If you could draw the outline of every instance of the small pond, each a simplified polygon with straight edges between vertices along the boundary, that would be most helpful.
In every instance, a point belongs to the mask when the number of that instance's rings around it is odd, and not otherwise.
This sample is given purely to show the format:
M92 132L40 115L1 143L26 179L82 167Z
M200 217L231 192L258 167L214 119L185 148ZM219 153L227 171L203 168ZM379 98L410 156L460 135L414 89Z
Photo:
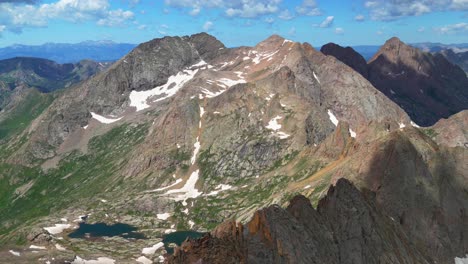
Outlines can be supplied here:
M107 225L106 223L96 223L94 224L80 223L78 228L68 235L71 238L87 238L106 237L110 237L119 236L125 238L141 239L145 239L144 234L136 232L137 228L133 226L126 224L119 223L111 225Z
M164 246L166 250L169 254L173 254L174 249L169 245L173 243L179 246L189 237L195 239L203 237L206 233L202 233L194 231L178 231L163 236L163 240Z

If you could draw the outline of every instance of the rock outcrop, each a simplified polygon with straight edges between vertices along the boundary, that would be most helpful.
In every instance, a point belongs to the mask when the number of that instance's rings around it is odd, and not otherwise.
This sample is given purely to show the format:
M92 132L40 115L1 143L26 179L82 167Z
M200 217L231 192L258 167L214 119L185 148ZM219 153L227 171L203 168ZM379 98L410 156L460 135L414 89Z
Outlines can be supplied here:
M256 212L250 222L245 225L241 225L230 222L224 223L211 233L198 240L188 240L170 256L166 259L166 263L341 263L432 263L431 258L422 254L415 245L410 242L398 224L389 217L378 210L375 205L375 194L366 190L361 194L350 182L344 179L339 179L335 186L330 187L328 193L319 203L317 210L312 207L309 200L303 196L297 196L292 199L286 210L274 205Z

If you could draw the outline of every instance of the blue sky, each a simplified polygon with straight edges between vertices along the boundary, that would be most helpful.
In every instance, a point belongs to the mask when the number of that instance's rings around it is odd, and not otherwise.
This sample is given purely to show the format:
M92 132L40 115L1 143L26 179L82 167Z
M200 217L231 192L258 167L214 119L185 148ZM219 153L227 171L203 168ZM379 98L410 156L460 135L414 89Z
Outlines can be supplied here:
M468 0L316 0L138 0L0 0L0 47L16 44L40 44L48 42L74 43L87 40L112 40L118 42L139 43L168 35L187 35L205 31L215 36L228 46L253 45L273 34L279 34L294 41L308 42L317 47L329 42L334 42L342 45L381 44L392 36L396 36L409 43L424 42L460 43L468 41Z

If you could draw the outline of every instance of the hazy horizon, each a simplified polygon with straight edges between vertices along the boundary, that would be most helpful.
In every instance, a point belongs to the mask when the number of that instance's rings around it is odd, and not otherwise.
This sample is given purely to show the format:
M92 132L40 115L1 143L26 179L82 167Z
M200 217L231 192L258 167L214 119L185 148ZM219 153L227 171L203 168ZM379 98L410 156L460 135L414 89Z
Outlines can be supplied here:
M30 45L39 45L45 43L77 43L89 40L111 40L115 42L136 44L165 36L176 36L189 35L204 31L215 36L229 47L252 46L271 35L276 34L298 42L307 42L317 47L330 42L346 46L381 45L388 39L395 36L407 43L419 43L423 42L456 44L468 42L468 2L456 0L432 1L427 0L390 2L381 0L367 1L363 0L353 1L294 0L290 1L278 0L195 1L177 0L154 1L146 0L123 0L119 1L99 0L2 0L0 4L0 48L15 44Z

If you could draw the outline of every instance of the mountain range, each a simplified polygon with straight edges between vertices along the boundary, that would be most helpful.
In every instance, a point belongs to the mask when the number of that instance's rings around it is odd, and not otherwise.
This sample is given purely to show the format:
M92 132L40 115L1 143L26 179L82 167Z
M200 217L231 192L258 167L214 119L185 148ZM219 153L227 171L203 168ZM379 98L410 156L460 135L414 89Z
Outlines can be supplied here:
M466 167L468 116L468 80L462 69L442 56L421 51L394 38L388 40L368 62L354 49L329 44L318 50L308 43L299 43L274 35L252 47L228 48L213 36L202 33L189 36L159 38L139 45L112 65L92 72L88 77L62 89L36 89L36 79L22 78L6 88L12 91L34 91L48 101L25 111L33 97L12 96L7 102L17 101L15 111L5 108L0 114L0 129L6 121L23 123L16 130L6 129L0 147L0 258L8 263L30 263L37 260L53 263L83 263L87 259L111 263L149 263L163 261L167 263L452 263L463 259L468 251L468 180ZM144 238L136 239L120 236L74 238L66 235L82 223L125 224L136 227ZM201 238L187 240L170 255L162 238L183 229L207 233ZM34 73L47 79L67 80L72 67L54 64L52 74L66 67L60 79L51 74ZM23 71L23 62L6 72ZM20 89L25 81L31 87ZM14 79L25 74L10 74Z
M117 43L110 41L86 41L74 44L62 43L47 43L40 45L24 45L18 44L0 48L0 60L4 59L8 59L16 57L31 57L48 59L60 63L76 63L86 59L101 62L106 62L118 60L137 46L135 44L121 43Z

